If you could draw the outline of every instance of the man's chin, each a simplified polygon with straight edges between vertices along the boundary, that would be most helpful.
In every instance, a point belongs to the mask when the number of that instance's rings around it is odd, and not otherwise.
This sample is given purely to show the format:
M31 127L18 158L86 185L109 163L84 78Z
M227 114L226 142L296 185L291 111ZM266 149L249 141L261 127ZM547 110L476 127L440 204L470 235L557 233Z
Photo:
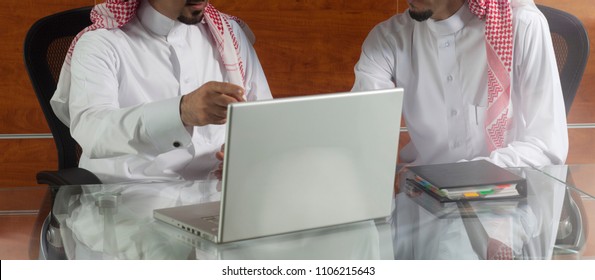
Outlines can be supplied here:
M431 10L418 11L414 11L410 9L409 12L410 17L415 20L421 22L425 21L432 17L433 13L433 11Z
M178 20L183 23L188 25L192 25L197 24L201 22L203 17L202 12L201 15L189 17L185 16L182 16L178 17Z

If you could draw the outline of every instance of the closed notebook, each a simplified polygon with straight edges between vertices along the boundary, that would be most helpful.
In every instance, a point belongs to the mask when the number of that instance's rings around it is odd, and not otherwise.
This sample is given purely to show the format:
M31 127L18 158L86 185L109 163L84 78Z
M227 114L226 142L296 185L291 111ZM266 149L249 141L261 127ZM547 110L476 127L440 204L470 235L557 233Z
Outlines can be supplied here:
M419 188L425 191L432 196L442 202L465 200L477 200L500 199L521 198L526 196L526 183L525 179L513 173L490 162L483 160L475 161L443 164L412 166L408 168L411 172L407 179L408 184L414 185Z

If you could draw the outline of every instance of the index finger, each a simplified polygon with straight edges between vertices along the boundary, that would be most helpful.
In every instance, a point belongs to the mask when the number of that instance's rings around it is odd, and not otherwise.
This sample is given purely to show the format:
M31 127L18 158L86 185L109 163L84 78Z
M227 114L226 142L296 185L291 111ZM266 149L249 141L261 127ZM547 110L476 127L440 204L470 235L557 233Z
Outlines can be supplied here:
M236 100L238 102L244 102L245 100L243 96L244 96L244 89L241 87L237 85L229 83L214 83L214 87L213 89L215 92L229 96Z

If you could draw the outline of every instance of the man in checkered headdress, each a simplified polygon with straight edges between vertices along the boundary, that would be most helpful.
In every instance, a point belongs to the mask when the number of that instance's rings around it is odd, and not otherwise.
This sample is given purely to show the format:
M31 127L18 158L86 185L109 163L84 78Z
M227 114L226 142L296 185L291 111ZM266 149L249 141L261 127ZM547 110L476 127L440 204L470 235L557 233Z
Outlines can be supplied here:
M223 144L226 118L226 108L229 103L272 98L263 70L252 46L253 34L244 23L233 17L221 13L205 0L108 0L95 6L91 13L92 24L76 37L66 58L57 88L51 103L56 114L71 130L72 135L83 149L80 166L94 173L105 183L138 180L205 179L219 164L216 154Z
M487 159L501 166L538 166L565 163L568 147L565 107L554 53L547 21L531 0L409 0L409 8L405 13L396 15L374 27L363 44L361 57L355 68L356 79L353 90L403 87L405 91L403 114L412 141L399 152L402 162L414 164L429 164L481 159Z

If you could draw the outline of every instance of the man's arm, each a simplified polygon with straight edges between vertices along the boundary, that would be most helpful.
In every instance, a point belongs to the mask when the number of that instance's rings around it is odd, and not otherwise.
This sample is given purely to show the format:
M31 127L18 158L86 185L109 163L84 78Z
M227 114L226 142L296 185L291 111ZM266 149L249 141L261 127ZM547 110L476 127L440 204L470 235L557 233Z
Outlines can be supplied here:
M390 53L393 49L388 43L384 34L384 29L379 25L373 29L363 43L360 58L354 69L355 73L355 82L352 91L393 88L397 86L394 78L394 55Z
M495 163L506 166L514 166L531 165L535 166L555 164L561 164L565 162L568 150L568 138L565 108L551 37L546 19L532 6L531 9L523 9L514 14L518 19L515 30L514 69L512 96L514 129L511 133L515 137L507 147L494 151L489 158Z
M206 83L183 98L175 93L162 92L164 99L128 106L120 103L127 98L120 94L121 83L141 82L143 81L121 81L117 73L121 63L112 43L106 40L100 35L88 33L80 39L74 52L71 64L72 74L70 94L71 132L73 136L82 147L85 154L91 158L105 158L131 154L143 154L156 155L192 145L191 136L186 126L216 124L225 123L227 104L232 102L243 101L243 89L239 86L217 82ZM103 30L97 32L111 32Z

